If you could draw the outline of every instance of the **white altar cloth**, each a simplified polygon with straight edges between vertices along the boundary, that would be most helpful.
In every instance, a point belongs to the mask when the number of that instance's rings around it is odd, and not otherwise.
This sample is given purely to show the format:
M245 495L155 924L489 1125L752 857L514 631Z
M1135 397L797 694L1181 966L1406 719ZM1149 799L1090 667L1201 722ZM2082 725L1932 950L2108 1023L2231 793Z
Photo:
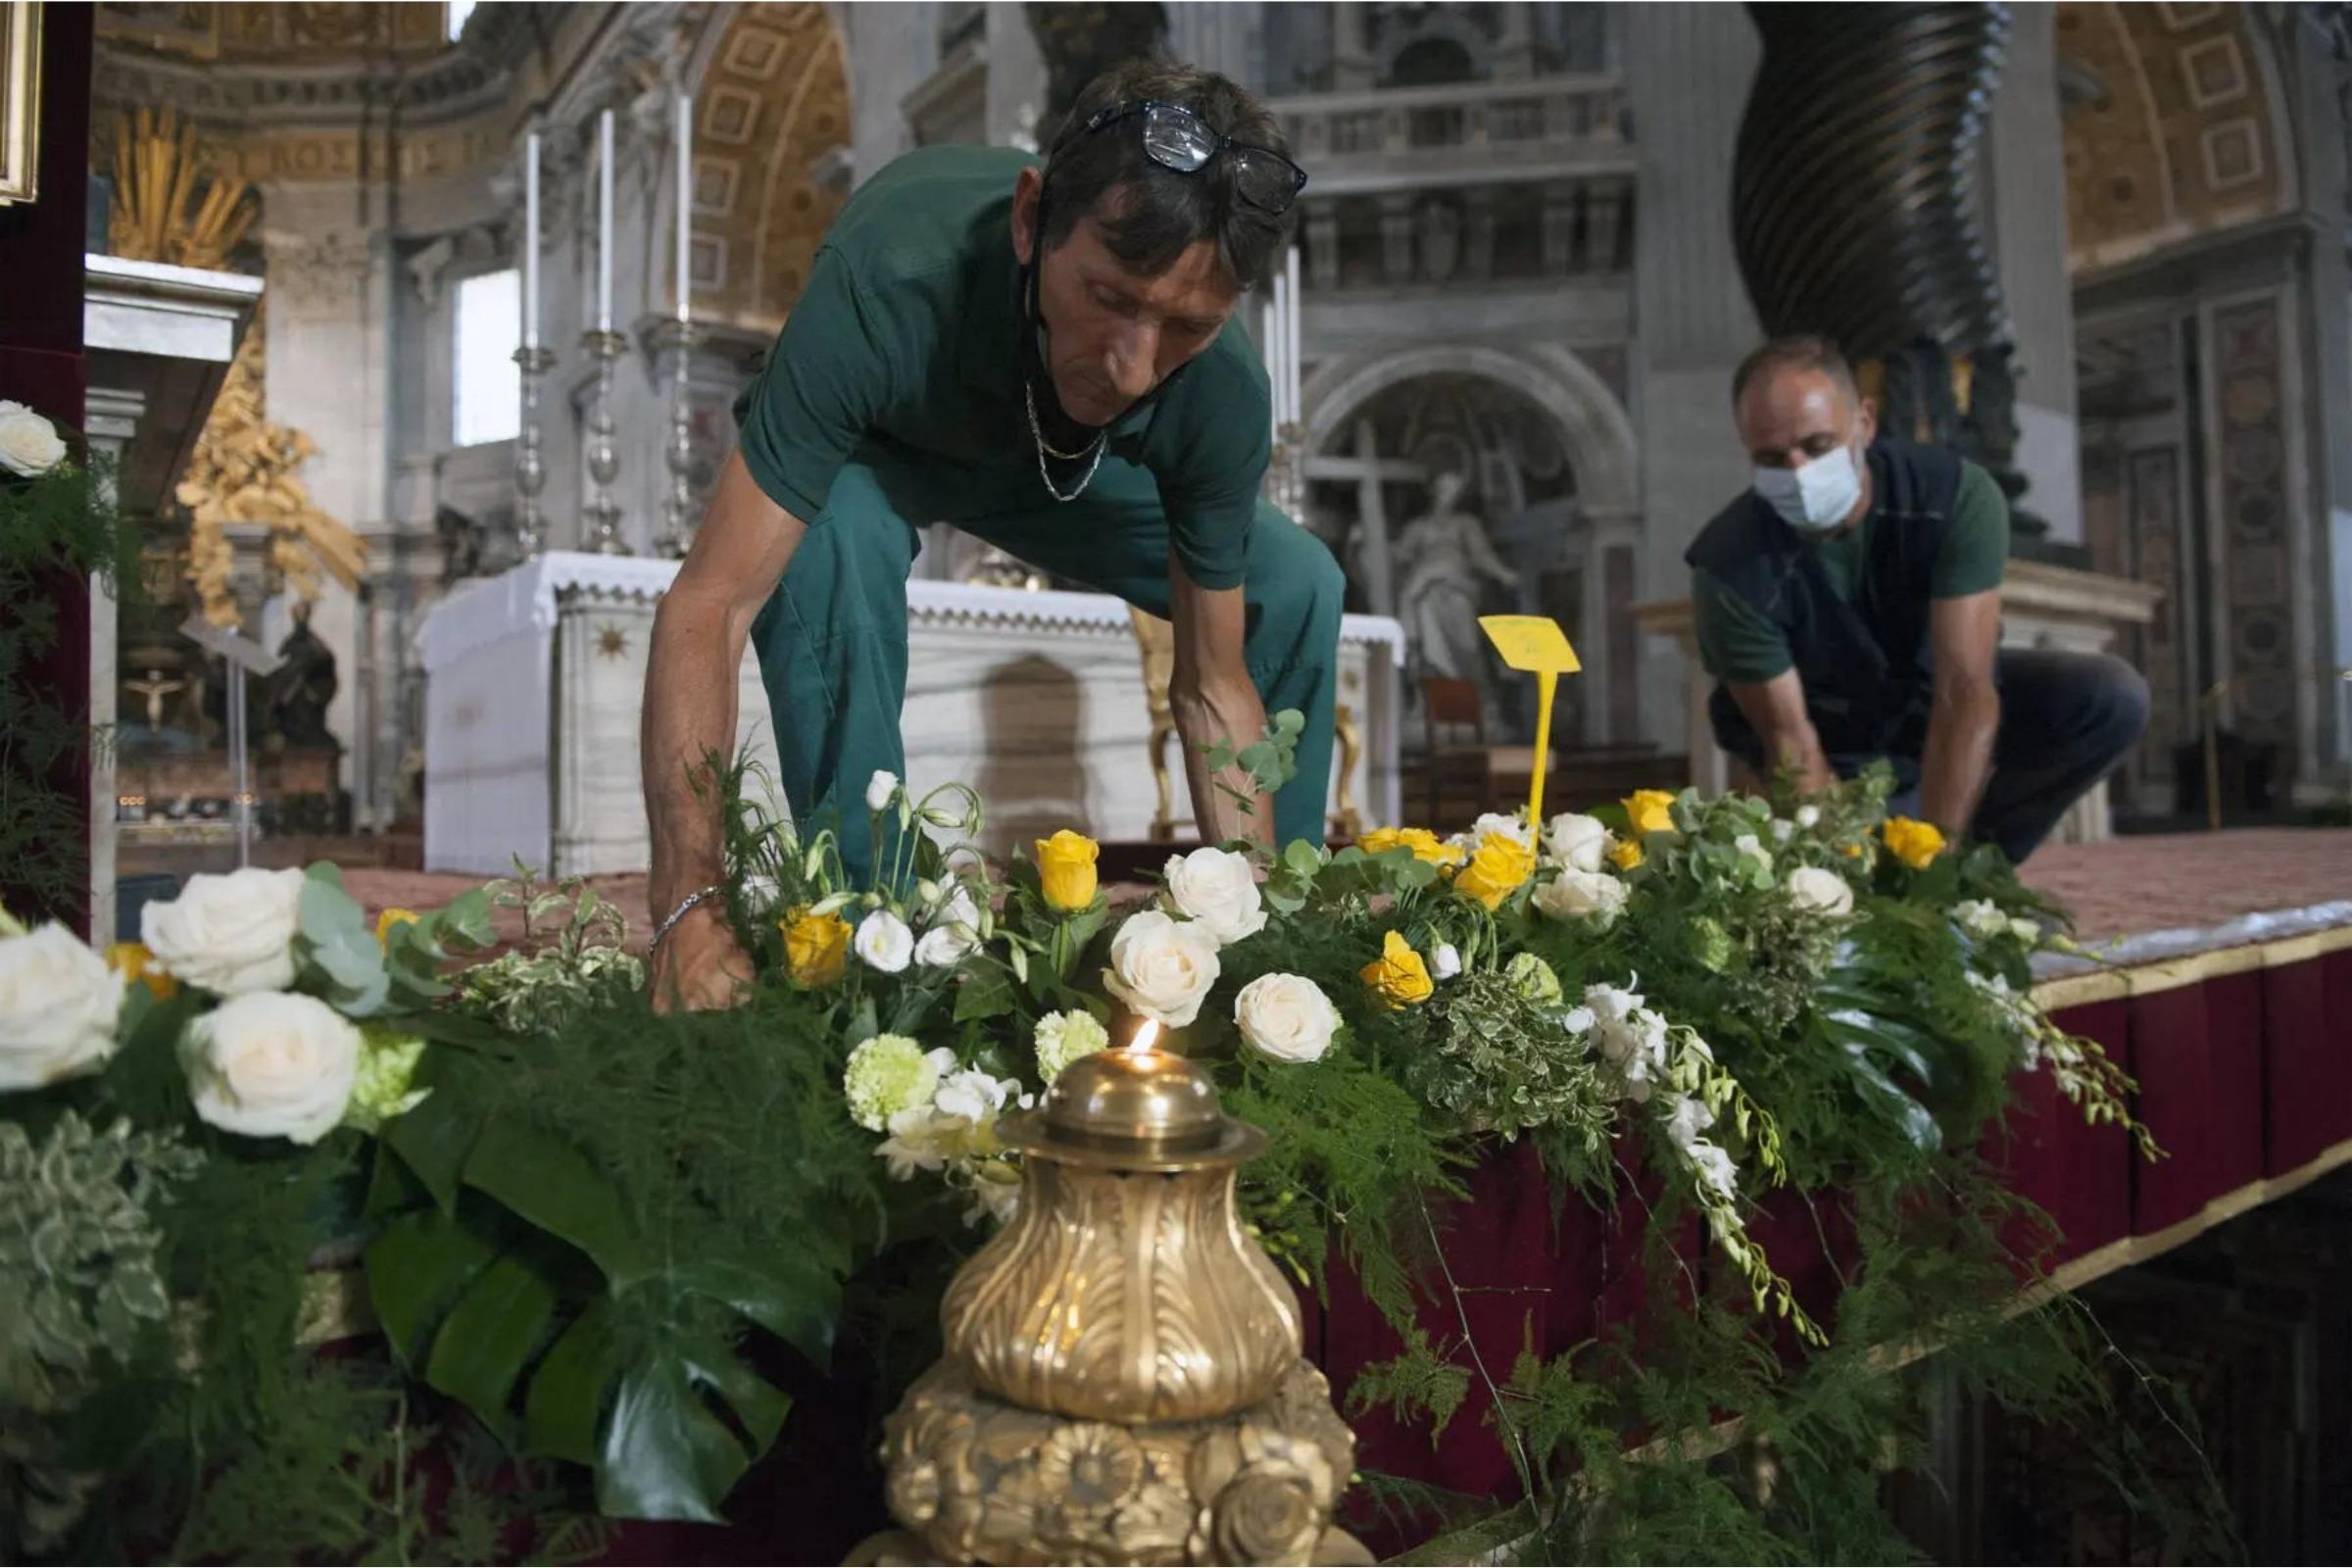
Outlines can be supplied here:
M426 868L487 874L507 871L514 856L563 875L643 870L650 855L639 781L639 716L653 612L677 569L674 562L552 552L497 577L466 583L427 613L416 640L427 680L424 812ZM994 852L1066 825L1107 840L1147 838L1155 798L1147 753L1149 721L1140 662L1125 604L1107 595L1018 590L916 579L909 582L909 681L903 720L909 782L918 790L958 779L978 789L991 816L985 842ZM1396 820L1401 626L1391 618L1348 615L1344 620L1340 701L1352 709L1363 739L1352 798L1369 822ZM747 655L738 678L738 743L772 764L769 716L755 659ZM1179 816L1190 810L1174 742L1167 755Z

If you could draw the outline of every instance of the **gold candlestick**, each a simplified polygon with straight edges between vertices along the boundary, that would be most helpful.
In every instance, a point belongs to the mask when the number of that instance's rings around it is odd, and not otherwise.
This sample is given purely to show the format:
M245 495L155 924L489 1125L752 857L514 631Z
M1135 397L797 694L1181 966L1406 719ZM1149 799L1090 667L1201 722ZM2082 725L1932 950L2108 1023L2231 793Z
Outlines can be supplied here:
M884 1428L892 1511L906 1532L871 1540L853 1560L879 1563L1369 1563L1369 1554L1330 1519L1353 1466L1353 1436L1332 1409L1326 1381L1302 1356L1297 1299L1235 1211L1235 1169L1264 1150L1264 1134L1224 1114L1207 1074L1171 1053L1133 1049L1087 1057L1063 1070L1040 1110L1005 1118L1000 1136L1024 1155L1020 1211L956 1276L941 1308L948 1353L917 1382Z

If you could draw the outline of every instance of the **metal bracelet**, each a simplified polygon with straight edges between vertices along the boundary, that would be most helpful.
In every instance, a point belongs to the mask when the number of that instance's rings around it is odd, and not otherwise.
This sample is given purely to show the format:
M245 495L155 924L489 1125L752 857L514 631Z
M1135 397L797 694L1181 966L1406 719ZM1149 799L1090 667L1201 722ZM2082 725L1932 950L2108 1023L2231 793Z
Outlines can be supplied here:
M719 885L710 885L695 891L682 900L657 927L648 948L649 956L691 909L723 890Z

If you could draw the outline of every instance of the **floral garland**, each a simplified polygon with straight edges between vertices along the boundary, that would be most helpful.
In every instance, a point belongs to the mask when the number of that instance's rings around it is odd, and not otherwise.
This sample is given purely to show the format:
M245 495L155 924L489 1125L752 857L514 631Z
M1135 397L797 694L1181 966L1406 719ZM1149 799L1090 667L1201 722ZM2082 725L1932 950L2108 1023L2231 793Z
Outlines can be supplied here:
M1755 1308L1823 1341L1748 1230L1755 1199L1779 1185L1818 1186L1973 1138L2010 1072L2046 1068L2089 1120L2127 1123L2130 1081L2090 1044L2057 1030L2029 996L2031 954L2066 938L1995 857L1951 855L1930 825L1883 816L1886 780L1869 777L1780 814L1768 800L1641 791L1613 808L1542 822L1492 814L1450 839L1412 826L1376 830L1346 849L1209 847L1171 857L1143 907L1111 909L1091 839L1059 831L998 873L973 849L981 806L959 785L918 796L879 773L864 794L878 884L851 887L829 831L803 836L732 792L728 906L790 1036L742 1049L829 1055L841 1101L807 1114L910 1198L933 1194L969 1227L1003 1223L1019 1200L1019 1164L996 1130L1070 1064L1149 1023L1210 1069L1238 1110L1283 1126L1272 1153L1243 1179L1247 1217L1273 1253L1311 1283L1336 1236L1383 1310L1409 1324L1408 1277L1385 1230L1493 1139L1532 1138L1558 1179L1606 1197L1631 1149L1705 1225ZM503 1430L528 1388L524 1449L591 1465L607 1512L713 1518L729 1484L774 1437L786 1402L721 1350L752 1322L821 1358L854 1259L807 1225L809 1258L707 1259L651 1270L626 1192L531 1120L484 1125L476 1097L503 1072L560 1068L559 1044L589 1024L645 1036L709 1025L651 1018L616 917L579 891L509 882L428 914L390 910L370 929L331 867L193 877L180 898L145 909L142 942L95 954L59 926L0 925L0 1168L55 1172L24 1215L0 1207L0 1281L28 1280L43 1331L0 1341L0 1388L32 1389L59 1414L105 1392L112 1365L159 1375L144 1331L182 1298L155 1257L207 1240L172 1232L173 1192L226 1172L328 1173L369 1149L368 1269L380 1308L426 1291L466 1291L501 1244L526 1275L555 1248L603 1273L612 1299L545 1300L557 1352L492 1341L467 1311L385 1324L403 1367ZM561 1123L590 1129L651 1117L643 1146L664 1163L689 1101L607 1077ZM481 961L494 899L533 923L561 919L545 953ZM575 1354L649 1279L661 1285L622 1359ZM671 1178L689 1188L728 1182L724 1148ZM662 1419L619 1433L614 1379ZM505 1216L478 1234L449 1229L485 1199ZM538 1438L541 1386L573 1425ZM298 1277L312 1241L274 1254ZM708 1413L713 1394L735 1409L731 1428ZM479 1387L435 1369L489 1368ZM76 1253L32 1237L85 1236Z

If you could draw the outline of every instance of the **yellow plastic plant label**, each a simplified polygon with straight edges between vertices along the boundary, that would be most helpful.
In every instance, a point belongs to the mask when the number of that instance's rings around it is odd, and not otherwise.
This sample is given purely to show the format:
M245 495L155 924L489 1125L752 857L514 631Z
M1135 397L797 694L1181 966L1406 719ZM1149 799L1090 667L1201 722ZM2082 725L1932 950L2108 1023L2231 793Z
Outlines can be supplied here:
M1480 617L1480 625L1504 661L1512 668L1531 672L1556 674L1580 672L1581 662L1557 621L1549 617L1523 615L1492 615Z

